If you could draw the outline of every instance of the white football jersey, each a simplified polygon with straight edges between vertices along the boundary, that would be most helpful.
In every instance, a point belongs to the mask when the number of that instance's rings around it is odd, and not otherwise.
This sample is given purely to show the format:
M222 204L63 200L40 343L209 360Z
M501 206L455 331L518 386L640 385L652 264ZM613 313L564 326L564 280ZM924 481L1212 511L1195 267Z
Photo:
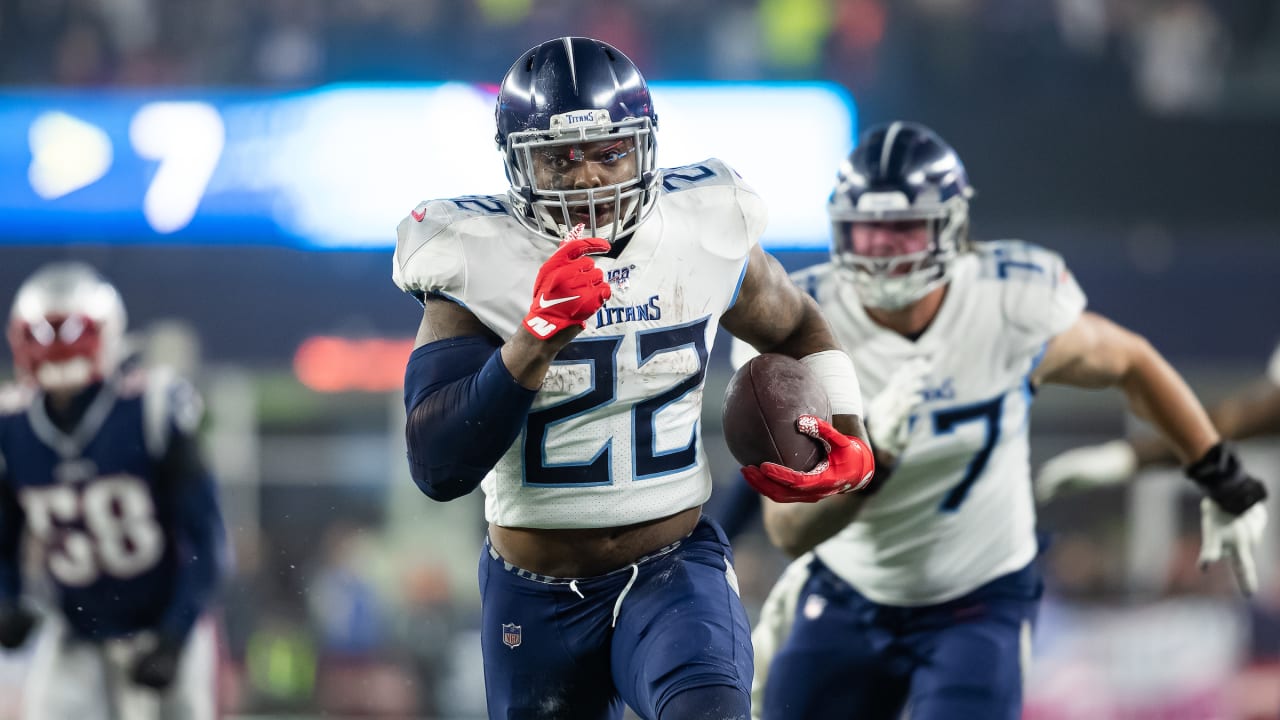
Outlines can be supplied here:
M1029 462L1028 421L1033 389L1028 379L1050 339L1070 327L1083 313L1085 296L1057 254L1019 241L984 242L955 261L947 294L933 323L915 342L871 322L850 284L842 281L829 263L793 273L793 279L817 299L840 342L853 358L864 396L875 397L897 366L924 355L934 363L926 381L925 399L913 415L909 442L892 477L867 502L854 522L814 551L829 567L874 602L902 606L934 604L959 597L995 578L1024 566L1036 556L1035 519Z
M720 316L734 303L752 248L765 228L766 206L724 162L711 159L689 166L664 171L656 205L618 258L594 257L612 287L612 297L557 358L536 397L522 433L483 481L487 520L504 526L546 528L614 527L664 517L706 502L712 482L701 440L700 424L704 379ZM555 244L527 230L511 216L504 195L429 201L420 205L399 225L393 277L404 291L446 297L462 305L502 338L513 336L529 309L535 277L544 261L556 250Z

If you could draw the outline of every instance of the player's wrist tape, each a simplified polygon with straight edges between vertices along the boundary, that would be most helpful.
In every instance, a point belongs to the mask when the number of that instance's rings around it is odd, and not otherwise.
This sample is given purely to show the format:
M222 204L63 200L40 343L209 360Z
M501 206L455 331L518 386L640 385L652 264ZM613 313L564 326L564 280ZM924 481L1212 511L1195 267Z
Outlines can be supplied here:
M864 415L864 408L858 378L852 361L845 352L837 350L828 350L805 356L799 359L815 374L827 393L833 415Z
M1238 458L1231 448L1224 443L1220 442L1207 451L1203 457L1185 468L1186 475L1202 489L1209 498L1225 511L1238 516L1254 504L1267 498L1266 487L1245 472Z

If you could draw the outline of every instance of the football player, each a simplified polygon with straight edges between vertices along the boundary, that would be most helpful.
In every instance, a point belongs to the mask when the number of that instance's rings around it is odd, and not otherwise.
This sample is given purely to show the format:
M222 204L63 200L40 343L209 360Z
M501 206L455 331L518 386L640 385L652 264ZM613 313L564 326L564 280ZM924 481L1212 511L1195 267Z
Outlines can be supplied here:
M195 433L201 417L201 403L192 386L162 370L120 370L127 314L117 290L88 265L56 262L39 270L20 286L13 304L7 334L20 380L0 396L0 645L10 650L24 645L40 618L22 589L23 536L34 542L55 595L58 612L44 615L23 700L25 717L40 720L130 718L200 719L213 717L214 640L210 622L200 622L220 576L223 532L214 484L198 455Z
M873 446L884 455L874 492L840 496L812 504L764 503L764 521L771 540L798 559L775 588L758 627L758 678L764 718L899 718L906 707L912 720L1021 717L1021 686L1041 584L1035 565L1037 546L1028 454L1028 412L1037 387L1045 383L1119 389L1132 410L1157 426L1206 497L1205 536L1225 537L1242 546L1258 542L1262 530L1265 487L1243 469L1183 380L1145 339L1085 309L1085 296L1058 254L1020 241L971 242L967 236L970 183L956 151L919 123L895 122L869 128L841 168L828 205L833 231L831 261L793 275L797 283L818 300L873 399L865 414Z
M395 283L424 302L424 316L406 372L407 444L411 475L426 495L444 502L483 488L489 531L480 559L483 653L489 715L494 718L619 718L626 704L645 719L746 718L752 661L749 626L737 593L731 551L720 527L700 513L712 484L700 433L704 377L718 324L757 348L798 357L826 379L836 416L816 428L834 447L822 472L768 481L771 488L803 501L852 490L869 480L874 463L862 435L857 377L815 305L757 245L767 217L761 199L720 159L660 171L655 154L658 115L642 74L620 50L594 39L564 37L540 44L520 56L503 79L497 99L497 141L511 186L505 195L460 197L421 203L399 226L393 273Z

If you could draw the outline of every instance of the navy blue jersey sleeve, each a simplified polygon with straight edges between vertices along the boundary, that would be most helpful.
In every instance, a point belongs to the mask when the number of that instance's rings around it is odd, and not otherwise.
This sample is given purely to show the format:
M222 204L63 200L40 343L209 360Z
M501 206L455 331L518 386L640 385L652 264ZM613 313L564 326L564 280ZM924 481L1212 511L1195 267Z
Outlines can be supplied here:
M215 483L200 457L195 436L174 427L168 447L157 467L161 501L167 505L167 516L172 519L171 539L175 546L177 565L171 602L163 614L157 629L164 637L183 640L212 600L226 568L225 533Z
M447 501L466 495L475 489L517 438L523 427L537 391L521 387L502 362L500 345L488 338L466 336L443 340L421 346L411 354L406 370L405 397L407 414L406 439L411 477L425 494L438 501Z
M0 465L0 605L15 602L19 597L21 590L20 546L25 524L25 516L10 482Z

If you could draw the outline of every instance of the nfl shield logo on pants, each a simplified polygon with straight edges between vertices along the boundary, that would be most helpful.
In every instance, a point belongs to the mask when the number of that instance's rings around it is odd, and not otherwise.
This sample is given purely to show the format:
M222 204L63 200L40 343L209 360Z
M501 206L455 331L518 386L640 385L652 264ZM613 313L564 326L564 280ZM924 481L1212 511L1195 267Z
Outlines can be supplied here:
M502 624L502 637L504 644L513 649L519 646L522 641L522 630L520 625L514 624Z

